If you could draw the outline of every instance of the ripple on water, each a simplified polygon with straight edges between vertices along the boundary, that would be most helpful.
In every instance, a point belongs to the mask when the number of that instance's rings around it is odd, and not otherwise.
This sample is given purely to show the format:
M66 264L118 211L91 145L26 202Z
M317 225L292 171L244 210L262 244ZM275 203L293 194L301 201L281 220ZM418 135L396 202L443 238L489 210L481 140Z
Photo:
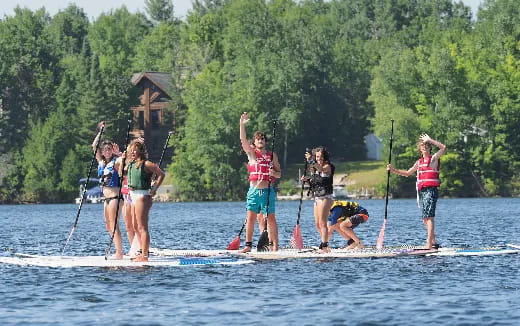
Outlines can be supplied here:
M519 255L482 257L429 257L362 259L316 259L271 261L235 266L205 266L145 268L71 268L23 267L0 264L0 316L2 324L75 325L213 325L217 324L284 325L412 325L429 324L452 325L513 325L520 319ZM225 248L237 233L244 219L243 203L154 204L150 221L153 246L176 249L206 249ZM517 219L520 203L519 199L453 200L442 199L439 203L436 229L441 243L445 246L461 245L484 246L519 242L520 227ZM3 255L19 252L52 255L60 254L78 208L74 205L31 205L15 206L3 205L0 216L7 231L0 233L0 247ZM85 205L78 227L65 252L69 255L103 255L109 239L104 227L99 205ZM385 244L423 244L424 231L413 200L392 200L389 207L390 216L385 236ZM381 225L383 201L374 200L361 202L371 213L371 219L356 230L366 243L375 242ZM287 242L294 225L298 202L281 202L276 204L281 240ZM311 245L319 243L312 216L312 201L303 204L301 225L306 244ZM493 219L492 225L482 211L493 211L500 206L502 214ZM345 242L337 236L330 243L340 246ZM486 232L482 232L478 225L486 225ZM206 223L200 223L200 216L204 216Z

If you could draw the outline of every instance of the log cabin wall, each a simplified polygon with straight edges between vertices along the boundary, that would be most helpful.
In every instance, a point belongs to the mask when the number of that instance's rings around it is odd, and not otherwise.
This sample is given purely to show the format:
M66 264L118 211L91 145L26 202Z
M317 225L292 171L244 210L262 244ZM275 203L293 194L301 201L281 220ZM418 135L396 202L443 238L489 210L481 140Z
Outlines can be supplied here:
M174 131L174 126L165 121L174 121L173 117L170 119L166 119L168 105L168 101L172 99L169 93L171 77L169 73L157 72L144 72L135 74L132 78L132 83L140 89L140 105L131 107L134 122L131 134L133 138L144 137L149 154L149 159L154 162L158 163L160 158L163 147L169 131ZM162 165L163 169L169 162L169 155L166 155Z

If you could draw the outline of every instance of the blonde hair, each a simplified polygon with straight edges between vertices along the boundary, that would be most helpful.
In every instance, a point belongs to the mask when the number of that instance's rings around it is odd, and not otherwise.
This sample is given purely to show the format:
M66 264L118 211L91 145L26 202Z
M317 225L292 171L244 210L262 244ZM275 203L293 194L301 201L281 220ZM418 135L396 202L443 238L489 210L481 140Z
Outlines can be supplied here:
M139 151L139 156L136 161L137 161L137 166L140 166L140 164L148 159L148 153L146 147L146 145L141 140L137 139L132 141L128 148L128 152L129 154L133 152L134 148L137 148Z

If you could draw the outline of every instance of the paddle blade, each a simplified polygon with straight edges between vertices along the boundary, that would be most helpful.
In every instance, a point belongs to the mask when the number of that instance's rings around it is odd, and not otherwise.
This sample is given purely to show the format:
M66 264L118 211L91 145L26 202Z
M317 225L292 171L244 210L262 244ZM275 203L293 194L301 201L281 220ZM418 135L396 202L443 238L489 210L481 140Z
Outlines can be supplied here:
M291 247L297 249L302 250L303 248L303 240L300 227L298 223L294 228L290 239L290 243Z
M240 236L236 236L229 244L226 249L229 250L238 250L240 247L241 239L240 241Z
M385 231L386 225L387 220L385 218L381 229L377 240L376 247L378 249L382 249L383 245Z
M257 247L257 251L261 252L265 251L269 251L269 246L268 231L266 230L264 230L261 235L258 242Z

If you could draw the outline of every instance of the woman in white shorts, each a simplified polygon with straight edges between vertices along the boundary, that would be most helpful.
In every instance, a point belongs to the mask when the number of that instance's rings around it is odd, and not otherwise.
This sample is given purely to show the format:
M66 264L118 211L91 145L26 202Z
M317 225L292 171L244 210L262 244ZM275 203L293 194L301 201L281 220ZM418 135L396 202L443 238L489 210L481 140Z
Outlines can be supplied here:
M134 208L134 225L137 225L138 234L141 250L141 254L134 258L133 261L143 262L148 260L148 254L150 239L148 229L149 215L149 211L152 205L152 198L163 181L165 174L156 164L148 160L146 148L144 142L139 141L135 141L129 146L128 153L130 161L128 165L128 185L130 189L130 195Z

